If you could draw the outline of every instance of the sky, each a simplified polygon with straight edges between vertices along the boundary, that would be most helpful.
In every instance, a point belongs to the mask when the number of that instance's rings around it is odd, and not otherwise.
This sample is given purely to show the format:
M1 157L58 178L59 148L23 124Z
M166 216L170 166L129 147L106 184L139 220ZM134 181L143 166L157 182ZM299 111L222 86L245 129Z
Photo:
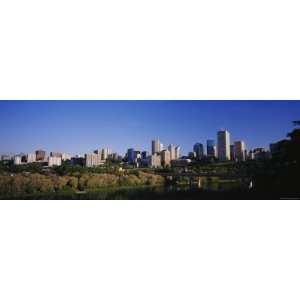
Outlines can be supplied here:
M257 147L269 147L269 143L284 139L287 133L293 129L292 120L300 120L300 101L83 101L0 101L0 154L11 154L32 152L38 149L43 149L48 152L57 151L73 154L92 153L95 149L107 147L123 155L128 148L151 151L151 140L158 138L165 147L170 144L181 145L182 154L186 154L192 150L194 144L198 142L205 144L207 139L216 139L217 130L224 129L230 131L231 141L244 140L248 150Z

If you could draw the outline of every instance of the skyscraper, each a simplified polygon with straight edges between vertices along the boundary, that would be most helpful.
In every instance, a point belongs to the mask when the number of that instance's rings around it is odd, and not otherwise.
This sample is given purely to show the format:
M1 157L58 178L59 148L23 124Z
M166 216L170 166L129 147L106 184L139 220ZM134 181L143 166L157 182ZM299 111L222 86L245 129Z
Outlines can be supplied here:
M223 161L230 160L230 134L228 131L224 130L220 131L218 131L217 136L217 154L220 161Z
M135 159L135 152L134 148L131 148L127 150L127 159L129 163L134 163Z
M193 152L194 151L196 155L196 159L198 160L202 159L204 155L204 151L203 144L199 143L196 143L193 148Z
M180 153L181 149L181 147L180 146L176 146L175 149L175 159L179 159L181 155Z
M164 167L170 166L171 162L171 155L169 150L163 150L161 153L161 162Z
M46 157L46 151L42 150L37 150L36 152L35 150L36 156L36 161L44 161Z
M246 147L244 141L236 141L234 144L234 155L236 160L240 161L244 161L246 160L245 153Z
M216 157L216 148L215 141L213 140L207 140L207 156L212 157Z
M235 145L233 144L231 145L230 146L230 160L234 161L235 159Z
M159 140L158 139L156 140L152 140L152 154L159 153L161 150L161 145Z
M176 147L174 145L170 144L168 147L168 149L170 152L170 156L171 160L177 159L176 158Z

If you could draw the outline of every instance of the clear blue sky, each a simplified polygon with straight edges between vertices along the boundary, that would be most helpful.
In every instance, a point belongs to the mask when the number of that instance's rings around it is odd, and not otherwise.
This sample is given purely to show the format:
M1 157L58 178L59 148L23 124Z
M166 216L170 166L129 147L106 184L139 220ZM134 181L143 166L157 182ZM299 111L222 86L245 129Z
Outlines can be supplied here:
M72 154L82 154L91 152L96 148L108 147L123 155L127 148L133 147L139 150L150 150L151 140L158 137L165 146L171 143L181 145L184 154L191 150L195 142L206 143L206 139L216 139L216 132L222 128L227 129L231 134L231 141L244 140L248 149L255 147L268 147L269 143L285 138L287 132L292 129L292 120L300 120L300 101L0 101L0 128L1 132L0 153L8 153L31 152L40 148L49 151L60 151Z

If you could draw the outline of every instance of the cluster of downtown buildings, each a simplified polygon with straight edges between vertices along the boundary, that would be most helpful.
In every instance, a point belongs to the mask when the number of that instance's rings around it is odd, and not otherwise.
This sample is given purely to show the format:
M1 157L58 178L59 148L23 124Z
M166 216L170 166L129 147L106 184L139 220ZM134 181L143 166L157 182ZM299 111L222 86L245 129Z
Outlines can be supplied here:
M213 140L207 140L206 145L206 154L204 150L205 146L201 143L196 143L193 147L193 151L189 152L187 156L181 156L181 150L180 146L170 145L165 149L158 139L152 141L151 146L151 154L147 151L140 151L133 148L128 149L124 157L112 152L109 148L97 149L94 153L82 155L78 155L74 157L65 153L55 152L50 152L49 157L45 150L38 150L33 153L14 155L15 156L2 155L0 160L13 160L14 164L18 165L38 162L50 167L59 166L64 162L68 162L74 165L80 165L88 167L93 167L103 165L108 160L138 167L149 167L154 168L176 166L185 166L194 161L200 161L206 159L217 159L220 161L244 161L250 159L260 160L270 158L272 150L274 144L270 144L271 151L268 151L263 148L258 148L248 151L244 141L236 141L231 144L230 133L226 130L217 131L217 143Z

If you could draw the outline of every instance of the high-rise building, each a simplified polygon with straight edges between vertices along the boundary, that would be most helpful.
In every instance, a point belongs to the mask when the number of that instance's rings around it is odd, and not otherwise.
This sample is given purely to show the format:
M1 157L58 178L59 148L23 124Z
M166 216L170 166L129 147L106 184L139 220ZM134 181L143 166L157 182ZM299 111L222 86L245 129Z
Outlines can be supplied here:
M223 161L230 160L230 134L228 131L224 130L217 132L217 154L220 161Z
M236 141L234 144L234 159L238 161L245 161L246 159L245 153L246 147L244 141Z
M141 154L142 159L146 159L147 158L149 154L148 151L143 151Z
M216 157L216 148L215 141L213 140L207 140L207 156L212 157Z
M62 157L62 153L58 152L50 152L50 156L53 157Z
M175 159L180 159L181 155L180 150L181 152L181 147L179 146L178 145L175 149Z
M176 147L174 145L170 144L168 147L168 149L170 153L171 160L177 159L176 158Z
M160 153L161 149L161 145L159 140L158 139L156 140L152 140L152 154L159 153Z
M148 166L152 168L156 168L161 167L161 156L158 154L156 153L148 157Z
M127 150L127 157L128 163L132 163L130 164L134 163L135 159L135 152L134 148L131 148Z
M48 159L48 165L49 167L56 166L60 166L62 163L62 158L58 156L49 156Z
M101 156L101 160L107 160L112 153L112 150L108 148L101 148L103 149L98 149L94 151L94 153Z
M62 159L63 161L70 160L71 160L71 155L70 155L66 153L62 153Z
M165 150L161 151L161 162L162 166L166 167L169 166L170 166L171 162L171 154L169 150Z
M91 167L98 166L102 164L104 164L105 161L101 159L101 155L100 154L96 154L94 153L92 154L85 154L85 166L87 167Z
M27 160L26 158L27 163L32 163L36 161L36 154L34 153L28 153L27 156Z
M194 153L196 154L196 158L197 160L201 160L202 159L204 155L204 151L203 144L199 143L196 143L193 148Z
M233 143L231 146L230 144L230 158L233 162L235 159L235 147Z
M44 161L46 158L46 151L42 150L37 150L36 152L35 150L36 157L36 161Z
M21 162L22 157L18 155L17 155L15 156L14 157L14 163L15 165L19 165L23 162Z
M108 148L104 148L103 150L102 148L101 155L102 160L107 160L109 156L112 152L111 149Z

